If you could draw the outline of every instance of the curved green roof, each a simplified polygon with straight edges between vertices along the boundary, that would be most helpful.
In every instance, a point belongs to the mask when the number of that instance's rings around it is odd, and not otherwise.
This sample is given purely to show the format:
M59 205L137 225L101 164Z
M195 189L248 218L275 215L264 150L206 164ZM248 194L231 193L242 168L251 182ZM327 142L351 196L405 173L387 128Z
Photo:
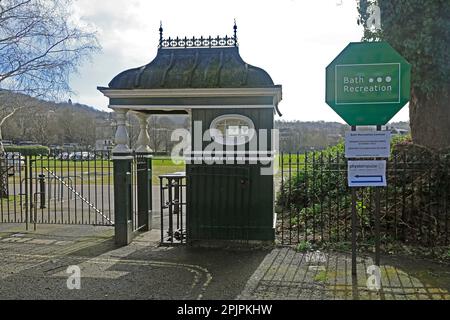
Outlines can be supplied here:
M240 55L237 47L219 47L217 48L160 48L156 57L153 61L143 67L131 69L123 72L116 76L109 84L109 89L152 89L197 88L261 88L275 86L272 80L267 72L260 68L252 66L244 62Z

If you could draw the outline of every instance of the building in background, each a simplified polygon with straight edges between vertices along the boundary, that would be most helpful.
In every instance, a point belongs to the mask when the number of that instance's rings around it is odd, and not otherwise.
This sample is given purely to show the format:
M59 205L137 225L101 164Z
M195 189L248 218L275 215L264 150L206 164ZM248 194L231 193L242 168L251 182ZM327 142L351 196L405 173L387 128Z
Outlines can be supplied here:
M95 147L95 151L97 151L108 152L112 150L114 146L115 145L113 140L111 139L98 139L100 140L96 140Z

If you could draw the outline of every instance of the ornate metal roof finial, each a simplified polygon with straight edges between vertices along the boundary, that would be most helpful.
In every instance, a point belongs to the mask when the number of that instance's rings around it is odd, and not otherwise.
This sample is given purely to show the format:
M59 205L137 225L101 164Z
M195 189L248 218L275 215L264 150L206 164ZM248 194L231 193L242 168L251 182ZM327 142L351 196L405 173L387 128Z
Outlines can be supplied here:
M237 28L236 19L234 19L234 27L233 25L234 33L234 39L235 41L234 46L237 46Z
M183 38L178 37L174 38L169 37L165 39L163 37L163 31L162 22L160 22L160 26L159 31L160 32L159 47L160 49L173 48L198 48L202 47L207 48L230 47L238 47L237 38L237 29L236 20L234 20L234 35L222 37L218 36L214 38L210 36L205 38L202 36L199 38L194 37L190 38L185 37Z
M159 31L160 37L159 42L159 46L162 47L163 37L163 32L162 21L160 21L160 26Z

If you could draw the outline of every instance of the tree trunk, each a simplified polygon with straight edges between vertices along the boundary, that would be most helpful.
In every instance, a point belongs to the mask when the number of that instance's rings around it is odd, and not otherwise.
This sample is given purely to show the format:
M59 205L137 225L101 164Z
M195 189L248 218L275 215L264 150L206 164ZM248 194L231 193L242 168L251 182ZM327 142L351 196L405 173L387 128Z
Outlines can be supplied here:
M416 93L413 91L410 103L410 122L412 138L415 143L425 146L431 149L438 150L450 148L450 88L442 89L442 90L432 98L428 98L424 95Z
M3 145L2 138L1 125L0 128L0 198L7 198L9 197L8 188L8 164L6 158L6 154Z
M7 162L4 155L0 155L0 198L7 198L9 197L8 188L8 173Z
M6 155L3 144L2 127L7 119L11 117L19 110L23 108L23 106L13 107L11 111L5 116L0 120L0 198L9 198L8 183L8 173L9 169L8 166L8 162L6 158Z

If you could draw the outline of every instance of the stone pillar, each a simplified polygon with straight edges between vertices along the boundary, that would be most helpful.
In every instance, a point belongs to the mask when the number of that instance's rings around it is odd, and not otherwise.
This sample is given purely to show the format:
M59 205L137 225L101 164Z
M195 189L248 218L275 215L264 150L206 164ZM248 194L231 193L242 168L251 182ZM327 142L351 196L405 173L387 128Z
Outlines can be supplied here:
M137 157L137 176L138 210L138 230L142 232L148 231L152 229L152 155L153 151L150 147L150 138L148 132L148 121L149 115L144 113L137 112L136 114L140 123L140 132L136 143L137 145L136 151Z
M138 138L136 142L137 147L136 150L137 153L146 153L148 154L153 152L149 145L150 145L150 138L148 132L148 119L150 115L143 113L139 112L135 112L139 120L140 126L140 132Z
M116 114L117 128L115 136L115 143L116 145L113 150L113 154L117 153L118 154L131 154L132 152L128 145L129 138L126 126L126 117L128 110L126 109L115 109Z
M117 129L115 137L115 148L111 151L113 152L114 174L114 211L115 241L117 245L128 245L132 240L133 231L132 212L132 187L131 182L133 154L128 145L128 133L126 127L126 115L129 110L123 109L116 110L117 120Z

